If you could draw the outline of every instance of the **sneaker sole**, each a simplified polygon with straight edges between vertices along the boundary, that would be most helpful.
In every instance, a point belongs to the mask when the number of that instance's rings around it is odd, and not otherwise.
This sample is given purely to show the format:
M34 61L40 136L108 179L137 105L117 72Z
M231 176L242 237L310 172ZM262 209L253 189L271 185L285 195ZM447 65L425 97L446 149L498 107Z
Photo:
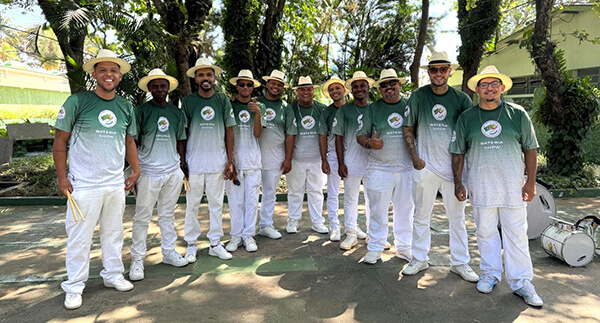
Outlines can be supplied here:
M104 286L108 288L112 288L120 292L126 292L130 291L134 289L134 286L130 287L132 288L126 289L117 289L117 287L115 285L104 283Z
M328 234L331 232L327 231L318 231L313 228L311 228L311 231L321 234Z
M340 244L340 249L345 250L350 250L357 245L358 245L358 242L357 241L355 242L350 246L349 247L347 246L341 246Z
M184 267L188 265L189 263L189 261L188 261L184 264L185 263L179 264L177 264L169 262L163 260L163 263L169 265L176 267Z
M412 273L408 273L403 270L402 273L404 275L410 276L418 274L418 273L428 269L430 267L428 266L424 268L417 271L418 272Z
M282 237L281 235L276 237L266 234L259 233L260 236L263 236L274 240L279 239Z
M464 280L468 282L477 283L479 280L479 276L476 280L470 279L467 278L458 272L456 271L451 267L450 272L454 273L458 275Z
M382 258L378 258L375 262L369 262L365 260L364 263L370 265L374 265Z
M513 294L514 294L523 299L523 300L527 305L535 307L541 307L543 306L543 302L542 304L534 304L530 302L528 302L526 298L516 292L513 292Z
M188 264L193 263L194 263L198 260L197 259L195 256L191 261L187 256L185 257L184 257L188 262Z
M137 278L135 278L130 275L129 274L130 281L140 281L144 279L145 277L143 276L140 278L135 277Z
M68 310L74 310L79 308L83 305L82 304L78 304L75 306L69 306L65 304L64 303L64 307Z
M228 260L232 259L232 257L230 258L226 258L222 257L215 253L209 251L209 255L214 257L218 257L220 259L224 260Z

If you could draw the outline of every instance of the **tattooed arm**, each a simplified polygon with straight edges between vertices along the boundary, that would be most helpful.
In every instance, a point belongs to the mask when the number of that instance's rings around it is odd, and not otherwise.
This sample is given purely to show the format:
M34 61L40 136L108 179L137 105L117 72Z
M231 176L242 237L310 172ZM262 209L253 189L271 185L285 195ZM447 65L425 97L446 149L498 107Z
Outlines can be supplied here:
M460 201L466 201L466 189L462 182L462 176L464 161L464 154L456 154L452 153L452 168L454 177L455 193L456 198Z
M412 162L415 169L420 170L425 167L425 163L418 155L415 144L415 139L413 131L413 127L405 126L403 128L403 137Z

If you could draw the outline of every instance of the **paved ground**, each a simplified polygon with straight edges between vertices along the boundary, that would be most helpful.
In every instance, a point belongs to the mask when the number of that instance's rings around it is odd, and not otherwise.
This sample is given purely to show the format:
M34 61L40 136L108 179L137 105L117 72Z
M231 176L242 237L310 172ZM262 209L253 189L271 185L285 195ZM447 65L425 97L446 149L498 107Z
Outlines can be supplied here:
M305 210L300 233L273 240L257 237L259 251L251 255L243 250L235 251L233 260L224 261L208 256L208 244L204 235L208 227L206 207L202 208L200 216L203 232L198 263L181 268L175 268L161 263L160 238L156 224L150 226L148 257L146 261L146 279L136 283L133 292L121 293L104 287L98 274L101 269L100 252L97 237L92 248L91 276L83 296L83 307L73 311L65 310L62 305L64 296L59 284L65 277L64 259L66 244L64 225L64 207L0 207L0 313L0 322L92 321L177 322L183 321L218 322L420 322L600 322L600 261L596 260L584 268L571 268L564 263L545 254L536 239L530 242L535 275L534 284L546 303L543 309L530 308L502 281L489 296L478 293L474 284L463 281L449 270L447 222L443 216L443 207L437 202L432 223L433 233L430 269L421 274L403 277L399 272L406 262L394 257L395 249L385 252L383 261L372 267L359 262L366 252L363 242L347 253L339 249L339 243L330 243L326 236L309 232L308 215ZM572 220L600 212L600 199L557 199L558 216L567 220ZM127 270L130 263L129 252L133 206L127 206L125 214L125 236L124 261ZM479 273L473 221L469 209L467 218L473 267ZM286 217L286 202L279 202L276 211L276 225L283 233ZM184 205L178 205L176 214L178 234L183 234ZM178 251L185 253L185 242L179 239ZM227 211L225 207L225 232L229 232Z

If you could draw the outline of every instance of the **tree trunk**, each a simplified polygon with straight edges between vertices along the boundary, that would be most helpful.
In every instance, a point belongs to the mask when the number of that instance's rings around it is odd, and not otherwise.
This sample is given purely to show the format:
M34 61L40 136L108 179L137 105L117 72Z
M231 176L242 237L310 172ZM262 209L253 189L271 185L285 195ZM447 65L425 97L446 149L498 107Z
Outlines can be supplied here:
M258 40L258 49L254 64L257 75L268 75L274 69L279 68L281 57L281 39L275 39L278 29L279 23L283 16L283 12L285 4L285 0L266 0L267 8L265 12L265 20L263 24L260 37Z
M410 67L411 82L416 86L414 87L419 87L419 74L420 62L422 55L424 46L426 41L428 22L429 4L429 0L422 0L422 13L420 22L419 26L419 30L415 52L413 61Z

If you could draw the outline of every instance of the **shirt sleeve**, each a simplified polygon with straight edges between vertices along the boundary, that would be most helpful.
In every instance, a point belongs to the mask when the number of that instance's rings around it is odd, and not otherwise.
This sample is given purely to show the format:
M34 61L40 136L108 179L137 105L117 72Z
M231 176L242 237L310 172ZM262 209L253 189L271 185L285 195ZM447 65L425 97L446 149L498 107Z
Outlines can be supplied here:
M460 92L464 95L462 95L462 100L460 108L460 113L461 113L472 107L473 105L471 98L465 93L464 92Z
M179 108L175 107L177 113L179 118L178 126L176 136L177 136L177 140L186 140L187 138L186 128L187 124L186 120L185 115Z
M418 118L418 107L419 109L417 95L414 91L410 96L408 100L407 107L406 105L405 112L403 126L412 127L416 124L417 124Z
M344 116L345 114L343 108L344 107L340 107L336 113L333 120L332 133L336 135L343 136L345 135L345 120Z
M66 132L72 132L73 127L75 123L78 109L78 95L70 95L60 108L55 125L55 128Z
M292 108L291 105L286 105L285 110L285 114L286 134L289 135L297 135L298 133L297 125L296 121L296 117L295 113Z
M224 123L226 127L230 127L236 125L235 116L234 118L234 113L230 100L229 100L224 96L225 107L224 112Z
M127 128L126 132L126 136L135 136L138 134L137 127L138 127L137 122L136 114L134 110L133 106L129 101L128 103L130 115L130 121Z
M519 110L523 112L522 113L521 118L520 141L523 151L540 148L539 147L534 128L530 118L527 112L523 110Z
M363 115L362 122L363 122L363 126L357 133L357 137L360 136L367 136L367 137L371 136L372 129L373 127L372 122L373 118L372 113L373 109L370 105L366 111Z
M453 132L451 141L450 146L450 152L454 154L458 154L465 155L468 149L465 130L464 119L465 118L459 117L454 131Z
M320 119L319 123L318 134L321 135L328 135L329 130L328 128L329 120L328 120L331 114L331 110L328 106L323 112Z

